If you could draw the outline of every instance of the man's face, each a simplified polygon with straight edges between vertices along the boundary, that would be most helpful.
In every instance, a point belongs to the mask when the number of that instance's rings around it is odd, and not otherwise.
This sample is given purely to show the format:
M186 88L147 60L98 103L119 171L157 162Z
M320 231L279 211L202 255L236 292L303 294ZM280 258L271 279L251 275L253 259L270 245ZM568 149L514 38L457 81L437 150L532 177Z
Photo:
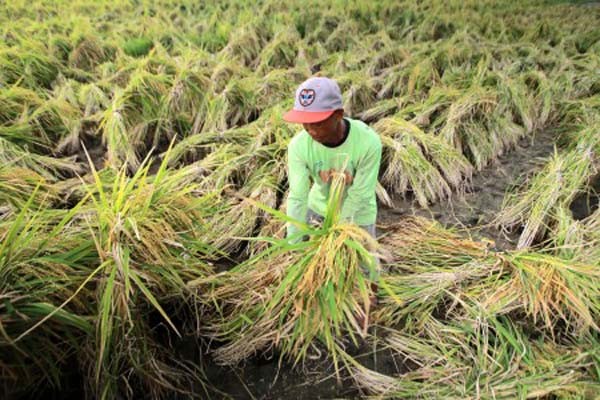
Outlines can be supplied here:
M330 143L336 139L338 131L340 122L343 117L343 113L338 110L332 114L329 118L320 122L314 123L303 123L303 127L312 138L316 141L323 144L326 143Z

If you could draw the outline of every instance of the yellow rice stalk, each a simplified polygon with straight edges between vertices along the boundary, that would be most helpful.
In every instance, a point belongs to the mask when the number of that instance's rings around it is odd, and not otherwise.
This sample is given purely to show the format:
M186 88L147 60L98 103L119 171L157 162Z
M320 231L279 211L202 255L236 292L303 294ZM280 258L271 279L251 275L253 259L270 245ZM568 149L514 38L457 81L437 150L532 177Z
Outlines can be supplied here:
M222 319L214 321L211 331L216 339L230 341L214 352L218 361L225 364L235 364L260 351L274 346L280 349L282 356L289 356L296 362L303 360L312 345L319 343L327 349L337 367L344 333L348 333L355 342L357 335L363 336L366 332L357 319L369 316L369 297L373 293L362 268L374 268L372 257L366 249L377 245L367 232L355 225L339 221L339 207L344 179L342 174L335 179L334 191L329 204L329 211L322 228L312 228L303 224L302 234L310 236L307 241L291 244L286 240L274 240L268 250L231 271L215 277L192 283L202 285L215 286L210 296L220 311ZM265 285L264 278L268 276L270 281ZM222 293L235 293L229 297Z
M429 202L450 198L452 189L462 193L468 183L472 173L472 169L467 160L458 152L439 138L431 134L424 133L417 126L398 117L381 119L374 127L381 135L382 142L384 146L384 171L382 177L382 182L392 193L405 193L410 189L419 204L425 208Z

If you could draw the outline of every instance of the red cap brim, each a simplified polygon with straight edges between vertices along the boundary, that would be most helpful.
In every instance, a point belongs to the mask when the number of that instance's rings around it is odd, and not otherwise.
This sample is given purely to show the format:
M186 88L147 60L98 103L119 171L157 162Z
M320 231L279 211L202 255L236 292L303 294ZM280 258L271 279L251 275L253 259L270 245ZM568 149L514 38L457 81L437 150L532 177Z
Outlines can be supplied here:
M295 110L291 110L284 114L283 119L288 122L299 123L315 123L320 122L330 117L336 110L329 111L315 112L301 111Z

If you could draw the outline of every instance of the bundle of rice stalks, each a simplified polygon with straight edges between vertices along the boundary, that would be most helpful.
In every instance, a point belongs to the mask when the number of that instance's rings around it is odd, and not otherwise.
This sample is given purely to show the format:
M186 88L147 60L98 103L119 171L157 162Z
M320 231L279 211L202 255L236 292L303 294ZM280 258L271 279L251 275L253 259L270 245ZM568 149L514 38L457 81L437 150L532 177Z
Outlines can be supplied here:
M50 181L55 181L58 177L71 176L83 172L83 168L71 158L60 158L41 155L28 151L24 148L10 141L6 140L0 135L0 163L12 167L21 167L30 170L46 179Z
M81 114L79 109L73 104L61 98L50 98L39 107L33 111L28 123L32 128L36 136L43 139L46 152L55 152L57 148L63 147L62 143L73 138L78 138L81 124L80 122Z
M594 173L594 162L593 147L581 142L576 149L563 153L555 152L543 169L534 176L515 193L506 195L500 214L495 218L495 223L505 228L524 226L517 245L519 249L529 247L537 240L541 239L553 223L551 217L556 214L556 209L568 207L575 196L581 191L585 184Z
M467 160L458 152L439 138L431 134L424 133L416 126L398 117L391 117L380 120L373 128L380 133L382 142L384 146L384 170L381 180L386 189L394 193L407 193L410 189L421 207L427 207L428 203L451 197L452 190L462 192L471 178L472 169Z
M289 94L294 92L297 86L305 80L309 78L309 71L301 68L297 67L293 69L275 69L267 73L258 84L257 93L258 91L258 104L262 104L261 108L268 108L279 105L290 98Z
M165 101L165 106L168 113L168 118L172 125L174 130L183 136L192 135L201 131L205 117L206 103L211 83L205 71L194 66L193 59L185 60L177 62L177 70L173 77L172 85Z
M250 24L236 30L232 35L226 46L220 52L224 58L233 59L239 59L246 67L252 67L256 65L258 61L258 57L264 45L263 39L259 31L260 27L257 23L256 25Z
M411 52L408 49L404 61L387 69L385 74L381 74L378 79L380 88L377 97L383 99L397 96L408 95L415 98L422 98L434 87L441 82L441 78L437 70L434 65L434 59L430 56L428 47L423 47Z
M103 131L103 141L107 147L107 155L108 163L118 169L125 163L133 170L139 168L141 159L145 156L144 152L149 150L150 146L156 146L162 141L169 140L173 134L165 105L165 101L172 86L172 79L166 75L155 75L140 71L131 77L130 82L124 90L117 93L109 108L105 112L100 126Z
M296 30L291 28L290 28L275 32L272 40L264 46L259 56L260 63L258 64L257 71L259 75L263 75L272 69L285 68L290 68L294 66L296 61L296 57L298 52L298 44L301 40Z
M553 99L556 90L551 84L547 76L542 71L530 71L523 75L522 78L530 93L530 100L533 104L533 131L544 129L556 116L554 110Z
M69 55L69 65L76 68L84 70L92 73L96 66L110 59L114 54L114 49L103 45L98 39L91 37L80 38Z
M191 293L185 289L184 282L204 276L212 270L209 261L216 251L200 240L203 224L214 209L214 196L200 192L194 182L196 175L193 169L186 168L173 172L168 172L165 159L156 174L149 178L149 163L144 163L132 178L128 178L125 168L121 169L111 182L104 182L92 166L94 184L86 187L92 203L81 216L90 230L90 238L98 258L98 266L90 276L96 281L97 311L97 331L93 342L94 350L85 362L90 366L94 390L98 397L111 398L118 394L131 396L130 385L140 385L156 396L172 390L189 390L190 386L180 386L182 381L193 381L200 377L198 370L176 358L166 346L159 346L149 319L153 313L164 321L167 334L180 332L171 318L177 315L166 311L189 312L192 319L196 318Z
M84 281L91 268L88 263L93 263L93 247L82 239L81 231L72 227L73 217L80 205L69 211L54 212L36 204L43 195L42 188L36 187L25 204L20 204L17 212L6 220L0 220L0 315L2 333L0 340L0 374L3 384L1 390L7 398L17 394L32 393L42 385L61 386L64 368L71 367L75 358L84 348L86 338L93 333L93 326L88 317L88 307L93 301L90 291L85 290L65 308L64 304Z
M371 78L379 75L386 69L402 63L410 57L410 54L406 48L391 41L385 40L386 44L375 54L373 59L370 61L366 71Z
M257 81L253 78L246 78L239 80L235 80L228 83L224 90L215 97L209 100L208 109L203 127L203 131L222 131L228 128L247 124L258 118L262 105L257 100Z
M274 161L266 163L263 167L255 171L231 200L226 200L228 204L222 211L214 216L207 231L209 236L205 240L226 254L233 255L237 254L248 237L253 236L256 230L261 228L265 217L264 213L253 205L256 201L270 208L276 207L278 186L277 177L274 173ZM219 232L219 236L215 237L214 232Z
M376 91L372 81L365 79L363 72L350 72L340 77L337 81L343 94L344 102L344 110L347 115L354 117L361 111L370 108L375 102Z
M526 133L532 133L535 127L540 125L535 114L535 108L539 103L531 97L524 82L504 76L502 78L502 84L500 89L503 90L509 102L512 113L517 117L519 122L525 129ZM546 93L545 96L551 96L551 93Z
M468 157L478 170L482 169L488 163L496 158L504 151L503 143L495 134L501 135L505 132L489 131L487 122L495 120L491 117L497 112L498 101L496 93L481 87L472 87L461 95L448 109L444 126L440 130L440 136Z
M58 63L53 59L45 55L47 50L38 48L29 50L13 48L5 48L0 51L0 83L5 86L19 85L34 90L40 87L49 89L52 83L56 78L58 74Z
M325 48L332 53L345 51L354 48L358 43L357 39L359 36L357 24L354 20L347 19L343 23L339 24L336 28L328 37L324 44Z
M403 99L399 98L390 99L379 101L373 106L365 110L358 115L360 119L366 123L371 123L379 120L383 118L396 113L401 108L403 103Z
M473 241L441 226L437 222L418 217L405 218L399 223L389 227L380 240L381 245L390 252L392 261L388 266L389 274L382 279L381 306L375 315L375 321L385 326L401 324L407 332L420 332L434 316L445 315L446 318L453 314L457 305L451 294L459 293L474 282L486 281L486 277L500 272L498 263L490 259L489 243ZM458 307L459 315L462 311L462 307Z
M433 318L460 319L472 313L472 309L480 310L487 317L505 313L523 320L527 318L536 327L538 320L543 324L535 329L544 330L554 337L569 335L577 336L590 330L599 331L595 321L600 317L600 305L597 294L600 283L600 273L594 265L561 258L548 254L521 251L517 250L503 253L491 251L488 243L472 241L441 227L438 223L417 218L412 218L394 227L390 234L383 237L382 245L392 249L394 261L389 267L391 274L382 278L383 307L377 313L379 321L401 323L408 332L421 332L425 323Z
M469 321L463 324L453 323L449 324L431 323L424 335L414 336L392 331L384 341L391 350L414 366L410 371L394 377L385 375L368 369L354 361L353 377L358 386L382 398L411 398L415 397L477 399L483 398L512 399L517 395L523 398L534 398L556 395L565 395L586 398L600 389L589 369L595 358L595 350L586 349L576 346L559 346L552 343L532 342L522 330L508 319L501 318L490 321Z
M212 66L212 72L210 76L210 80L212 83L212 93L221 93L225 88L228 83L246 77L251 73L236 59L223 58L218 60L214 66Z
M54 187L40 175L33 171L25 168L12 166L9 164L0 165L0 210L8 211L6 208L16 210L21 210L31 197L35 196L31 203L33 208L38 209L44 205L49 205L58 200L58 194L56 188Z
M362 228L339 221L340 205L344 180L343 174L335 179L328 206L328 211L322 227L308 227L305 223L291 220L279 212L265 208L279 218L298 225L301 229L299 235L308 235L308 240L292 244L285 240L273 240L269 249L230 271L192 284L201 286L210 291L208 304L217 306L218 319L214 320L210 330L212 336L227 343L214 352L219 363L235 364L258 352L274 347L280 349L282 357L289 356L296 362L303 360L312 345L319 343L327 349L337 367L345 333L356 343L357 335L364 335L364 327L358 322L362 318L368 317L371 292L371 287L363 269L374 270L374 260L368 250L375 247L374 240Z
M478 289L473 291L482 308L488 313L505 313L516 310L531 318L534 324L539 320L552 336L570 334L575 338L589 330L600 331L597 321L600 317L600 300L597 295L600 288L600 272L595 265L581 263L549 255L522 251L515 251L504 254L499 254L495 257L504 264L509 274L496 282L494 286Z

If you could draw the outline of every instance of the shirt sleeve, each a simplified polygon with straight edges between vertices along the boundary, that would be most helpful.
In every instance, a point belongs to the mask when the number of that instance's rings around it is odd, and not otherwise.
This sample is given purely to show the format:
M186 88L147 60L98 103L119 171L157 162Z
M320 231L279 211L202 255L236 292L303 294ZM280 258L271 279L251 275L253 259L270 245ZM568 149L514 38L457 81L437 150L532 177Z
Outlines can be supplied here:
M296 147L292 141L288 147L288 172L289 192L287 202L287 215L303 223L306 222L307 211L308 207L307 203L310 187L310 176L308 166L305 160L300 156ZM289 222L287 225L287 237L292 236L298 232L298 228Z
M375 192L378 179L380 165L382 154L382 145L378 136L377 141L373 142L366 154L359 162L356 168L354 177L352 183L347 190L347 195L342 207L341 214L341 219L345 221L354 221L356 215L364 207L371 202Z

